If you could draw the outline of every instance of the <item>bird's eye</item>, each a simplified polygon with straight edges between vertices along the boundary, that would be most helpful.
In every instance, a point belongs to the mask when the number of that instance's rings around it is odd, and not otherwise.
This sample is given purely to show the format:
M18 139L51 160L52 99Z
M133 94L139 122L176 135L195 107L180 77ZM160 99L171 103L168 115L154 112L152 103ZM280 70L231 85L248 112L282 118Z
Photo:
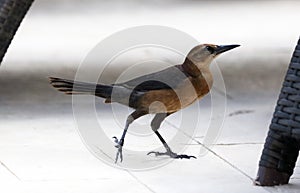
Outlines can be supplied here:
M206 48L212 55L215 51L214 48L210 46L206 46Z

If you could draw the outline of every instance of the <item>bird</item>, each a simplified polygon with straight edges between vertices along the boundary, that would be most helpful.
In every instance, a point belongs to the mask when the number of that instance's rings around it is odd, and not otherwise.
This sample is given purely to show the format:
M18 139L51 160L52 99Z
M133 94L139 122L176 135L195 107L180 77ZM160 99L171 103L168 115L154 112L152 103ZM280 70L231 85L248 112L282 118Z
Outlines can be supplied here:
M192 48L186 56L182 64L176 64L157 72L144 75L124 82L112 84L103 84L77 81L53 77L49 77L50 83L53 87L64 93L69 95L80 94L94 95L105 99L104 103L118 103L130 107L135 110L127 117L124 129L120 139L113 137L117 151L115 159L115 163L123 161L123 155L122 151L124 144L126 134L130 125L137 119L148 114L154 114L154 117L150 124L153 131L165 148L166 152L160 152L150 151L148 155L153 154L156 156L168 156L175 159L184 159L197 158L194 156L174 153L158 131L163 121L172 114L190 105L196 101L202 99L205 95L209 93L213 83L213 77L209 66L216 57L225 52L240 46L237 44L225 45L205 44L201 44Z

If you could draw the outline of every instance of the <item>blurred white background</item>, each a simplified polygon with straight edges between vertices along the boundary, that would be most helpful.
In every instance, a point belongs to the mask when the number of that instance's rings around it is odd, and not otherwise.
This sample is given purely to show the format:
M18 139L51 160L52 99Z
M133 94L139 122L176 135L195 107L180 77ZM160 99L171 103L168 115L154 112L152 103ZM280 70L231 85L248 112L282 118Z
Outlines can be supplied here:
M241 44L239 59L258 57L271 59L270 54L290 54L299 36L300 28L298 24L300 2L283 0L273 1L205 1L187 0L145 1L129 0L125 1L117 0L107 1L81 0L36 0L18 32L12 44L6 57L5 63L28 63L38 63L40 67L48 64L60 66L65 65L76 66L93 46L106 37L113 33L129 27L144 25L165 25L185 32L196 38L202 43L208 42L217 44L236 43ZM18 64L19 69L23 67Z
M70 192L74 193L89 192L120 192L120 186L123 192L192 192L268 192L298 192L300 171L298 166L289 186L267 189L252 186L251 177L255 177L262 147L286 70L300 34L300 1L281 0L273 1L182 0L109 0L35 0L19 29L0 67L0 148L0 177L4 183L4 192ZM106 166L89 153L80 140L73 117L71 98L56 91L49 85L47 76L73 78L77 68L92 48L100 41L114 33L127 28L142 25L161 25L175 28L185 32L196 38L201 43L226 44L241 44L239 48L225 54L216 60L221 69L228 94L226 118L218 142L214 148L215 153L211 153L196 160L178 160L167 166L153 171L130 173ZM98 111L102 113L110 130L113 118L108 106L103 105L101 100L97 100ZM201 103L204 107L203 125L209 123L209 105L207 96ZM198 152L200 144L189 145L190 152ZM193 138L199 141L203 140L203 135L199 133ZM132 64L124 62L122 68ZM117 73L119 69L112 69L112 73ZM177 122L175 116L169 120ZM126 114L121 118L125 121ZM194 111L192 106L189 110Z
M75 73L78 66L84 59L91 49L99 42L113 33L130 27L144 25L162 25L175 28L185 32L196 38L201 43L228 44L241 44L240 48L219 58L218 62L223 74L227 87L237 91L245 89L274 91L279 89L293 50L299 37L300 26L298 25L300 1L279 0L275 1L204 1L188 0L144 1L130 0L125 1L117 0L107 1L85 0L36 0L30 10L18 31L4 59L1 69L3 79L16 77L25 79L29 76L31 81L36 77L40 81L45 82L47 76L54 75L72 77ZM124 62L124 66L131 65ZM32 87L32 83L27 86ZM18 72L22 73L21 77Z

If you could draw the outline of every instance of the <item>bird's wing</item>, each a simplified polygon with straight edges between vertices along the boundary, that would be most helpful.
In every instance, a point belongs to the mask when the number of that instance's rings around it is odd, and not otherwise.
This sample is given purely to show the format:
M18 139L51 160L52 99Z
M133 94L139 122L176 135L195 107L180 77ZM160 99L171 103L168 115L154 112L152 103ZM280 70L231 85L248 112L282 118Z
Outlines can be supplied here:
M180 65L176 65L165 69L161 71L149 74L135 78L126 82L115 84L121 86L134 90L135 91L145 92L153 90L170 89L175 89L181 82L187 78L187 74L185 73Z

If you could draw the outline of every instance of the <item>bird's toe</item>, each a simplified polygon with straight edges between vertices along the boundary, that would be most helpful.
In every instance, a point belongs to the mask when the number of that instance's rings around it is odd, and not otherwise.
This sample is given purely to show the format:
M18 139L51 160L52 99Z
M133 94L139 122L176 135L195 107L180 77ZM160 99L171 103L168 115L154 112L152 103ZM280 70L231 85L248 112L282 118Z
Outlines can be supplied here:
M192 156L184 154L179 154L181 155L177 155L173 158L178 159L192 159L190 158L198 159L194 156Z
M163 152L153 151L151 151L146 154L148 155L154 154L156 156L163 156L165 155L170 157L174 159L188 159L192 158L196 159L196 157L194 156L192 156L184 154L177 154L171 151Z

